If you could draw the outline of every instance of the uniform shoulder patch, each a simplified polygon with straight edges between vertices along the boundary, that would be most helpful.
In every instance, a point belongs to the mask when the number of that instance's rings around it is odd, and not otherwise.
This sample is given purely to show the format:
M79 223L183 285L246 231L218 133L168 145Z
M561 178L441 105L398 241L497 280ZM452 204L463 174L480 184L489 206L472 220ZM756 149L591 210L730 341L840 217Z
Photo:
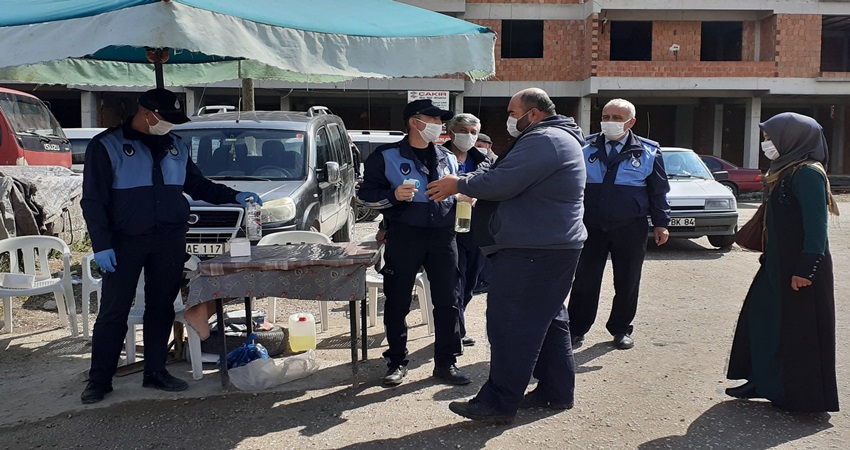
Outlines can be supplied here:
M641 142L649 145L653 147L658 148L661 146L658 142L642 137L638 136L637 137Z

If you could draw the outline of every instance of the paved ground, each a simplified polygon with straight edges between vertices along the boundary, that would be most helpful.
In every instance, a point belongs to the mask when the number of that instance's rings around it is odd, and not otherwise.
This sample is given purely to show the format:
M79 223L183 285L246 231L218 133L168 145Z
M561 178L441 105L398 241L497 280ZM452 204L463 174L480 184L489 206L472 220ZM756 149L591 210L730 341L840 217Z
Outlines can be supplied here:
M472 386L452 387L437 384L430 378L433 350L417 310L411 313L411 373L401 386L386 390L379 385L385 367L378 358L384 347L382 327L370 328L370 360L362 364L356 379L348 367L346 304L340 303L333 307L330 331L320 334L319 373L259 394L223 391L211 366L202 381L190 381L190 390L174 395L141 388L141 374L115 379L115 391L101 404L85 407L78 402L90 347L61 329L44 331L22 328L14 336L0 335L0 448L206 448L210 449L317 448L719 448L849 448L850 416L846 411L820 415L789 415L761 402L734 401L723 394L723 388L737 384L726 380L724 374L738 310L757 267L757 255L734 248L728 251L715 250L704 239L673 242L659 249L651 249L645 266L641 302L635 326L636 348L626 351L613 350L601 322L595 326L576 355L578 367L576 408L555 414L541 411L522 412L512 426L488 426L466 421L448 411L448 401L472 396L486 379L488 355L484 334L485 296L476 296L469 309L470 334L480 342L460 358L460 365L474 377ZM844 275L850 265L850 220L846 214L831 225L830 238L836 269L839 389L843 408L850 407L850 329L848 325L850 282ZM600 314L604 323L612 293L609 267ZM297 310L319 310L309 303L283 302L284 316ZM190 380L188 363L170 365L172 372ZM742 222L753 213L753 204L741 204ZM359 225L358 234L365 235L376 225ZM842 210L850 213L850 203L842 203Z

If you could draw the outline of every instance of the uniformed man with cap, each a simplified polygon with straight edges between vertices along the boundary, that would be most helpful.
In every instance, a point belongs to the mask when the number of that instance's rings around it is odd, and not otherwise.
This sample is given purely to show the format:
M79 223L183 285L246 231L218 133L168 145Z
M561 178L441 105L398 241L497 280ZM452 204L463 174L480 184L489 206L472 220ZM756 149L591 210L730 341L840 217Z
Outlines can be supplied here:
M431 296L434 312L435 339L434 376L444 382L457 385L468 384L471 380L456 367L456 356L462 352L457 301L460 292L457 269L458 255L454 232L455 198L451 197L438 202L431 201L424 193L428 183L457 173L457 159L450 151L434 143L440 136L443 122L453 117L453 112L437 108L428 98L411 102L403 109L403 118L408 135L399 142L378 147L366 160L363 181L357 194L368 207L382 210L386 227L383 274L385 298L384 321L389 348L383 353L389 367L382 383L386 386L399 385L407 373L407 326L405 320L410 308L412 290L418 272L423 266L431 283Z
M186 252L185 234L188 229L189 205L184 192L193 198L215 204L238 203L244 206L249 196L262 203L258 194L238 191L206 179L191 159L189 144L169 130L175 125L188 122L181 103L172 91L154 88L140 95L137 113L119 126L108 129L93 138L88 146L85 159L82 207L92 244L95 260L103 273L102 299L92 336L92 358L88 384L80 397L83 403L99 403L112 389L112 382L128 327L127 322L138 280L143 268L145 273L144 364L143 386L169 391L181 391L188 387L186 382L171 375L165 368L168 341L175 315L173 303L179 291Z

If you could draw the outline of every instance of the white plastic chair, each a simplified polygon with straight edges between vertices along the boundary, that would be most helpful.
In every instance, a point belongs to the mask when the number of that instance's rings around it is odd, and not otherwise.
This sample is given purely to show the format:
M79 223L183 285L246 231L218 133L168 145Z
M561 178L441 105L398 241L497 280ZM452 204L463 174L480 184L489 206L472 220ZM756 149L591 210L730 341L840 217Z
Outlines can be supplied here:
M82 268L82 328L84 338L90 338L90 303L91 295L94 294L99 308L101 296L101 287L102 279L93 277L92 264L94 261L94 256L92 252L83 256L81 264Z
M143 325L144 311L144 271L142 271L136 290L135 297L136 301L128 317L128 330L125 340L125 350L127 357L127 364L135 363L136 349L136 325ZM175 314L175 320L184 324L189 344L189 359L192 367L193 379L198 380L202 379L203 373L200 338L197 333L187 322L184 317L185 309L181 295L179 292L174 302ZM98 302L98 310L100 309L101 299L102 279L93 277L91 266L93 259L93 252L83 256L82 264L83 268L83 292L84 334L87 338L89 334L88 321L90 295L94 293ZM185 263L186 268L191 270L193 265L197 267L197 258L194 257Z
M68 326L68 311L70 311L70 325L72 337L76 337L78 333L77 327L76 312L72 286L70 264L71 252L66 243L60 239L49 236L22 236L8 238L0 242L0 255L5 253L9 255L10 269L11 274L23 274L33 276L34 280L32 287L17 288L13 287L5 287L5 283L0 284L0 296L3 300L4 312L4 319L7 325L6 332L11 333L13 329L12 310L12 297L27 296L49 293L54 294L62 326ZM62 254L63 260L63 266L60 278L53 278L49 268L49 254L52 249ZM22 261L23 271L19 268Z
M282 231L263 236L257 244L258 246L275 245L285 245L310 243L319 244L327 244L332 242L331 238L319 232L307 231ZM320 302L320 315L322 331L328 331L329 327L329 307L328 302ZM276 309L277 297L271 297L269 300L272 310L271 319L272 323L276 323Z
M414 287L420 301L422 320L427 326L429 335L434 335L433 307L430 294L430 284L427 275L424 271L420 271L416 277ZM369 311L369 317L370 327L376 326L377 322L377 309L378 289L383 289L383 275L379 273L374 275L368 273L366 277L367 296ZM372 234L365 237L362 241L376 241L376 234ZM381 261L380 265L383 266L383 247L381 250Z
M199 336L195 330L189 325L185 318L185 307L180 291L174 300L175 322L181 322L184 326L187 336L189 345L189 353L188 358L191 364L193 379L198 380L203 378L201 341ZM143 325L144 319L145 304L144 283L144 270L143 270L136 288L136 302L132 308L128 317L128 330L125 339L125 350L127 358L127 364L131 364L135 362L136 351L136 325ZM185 265L198 264L190 259Z

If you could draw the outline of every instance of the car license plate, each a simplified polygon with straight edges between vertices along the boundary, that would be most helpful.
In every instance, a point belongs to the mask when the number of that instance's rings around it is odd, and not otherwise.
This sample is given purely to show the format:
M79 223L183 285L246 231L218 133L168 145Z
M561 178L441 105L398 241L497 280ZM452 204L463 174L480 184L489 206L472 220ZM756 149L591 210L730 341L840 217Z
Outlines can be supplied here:
M696 226L696 218L671 218L669 226L674 227L692 227Z
M219 255L224 253L225 249L225 245L222 243L200 243L196 244L188 243L186 245L186 252L191 254L200 255Z

